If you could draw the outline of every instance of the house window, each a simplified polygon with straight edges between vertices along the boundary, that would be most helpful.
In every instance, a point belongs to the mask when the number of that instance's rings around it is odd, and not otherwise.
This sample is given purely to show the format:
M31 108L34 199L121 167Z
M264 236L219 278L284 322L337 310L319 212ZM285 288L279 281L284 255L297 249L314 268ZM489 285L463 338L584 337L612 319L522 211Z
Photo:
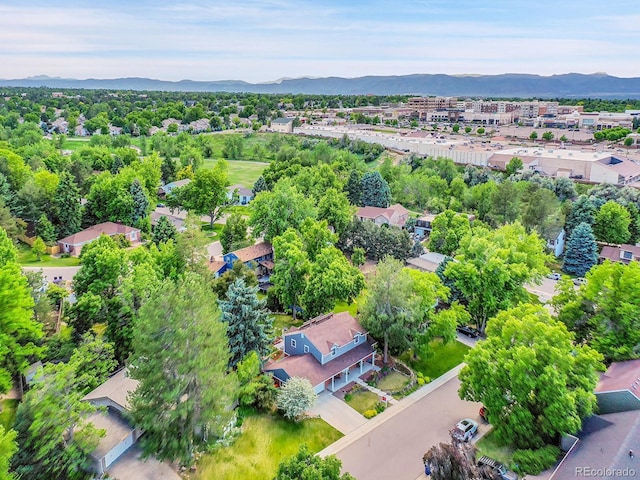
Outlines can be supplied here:
M354 344L358 344L359 343L360 335L358 334L356 334L354 338Z
M632 252L628 251L623 251L623 258L627 260L631 260L632 258Z
M337 346L334 345L332 348L331 353L332 356L335 356L337 351Z
M291 339L291 346L292 348L296 348L296 341L295 339Z
M309 353L309 347L308 345L304 345L304 353Z

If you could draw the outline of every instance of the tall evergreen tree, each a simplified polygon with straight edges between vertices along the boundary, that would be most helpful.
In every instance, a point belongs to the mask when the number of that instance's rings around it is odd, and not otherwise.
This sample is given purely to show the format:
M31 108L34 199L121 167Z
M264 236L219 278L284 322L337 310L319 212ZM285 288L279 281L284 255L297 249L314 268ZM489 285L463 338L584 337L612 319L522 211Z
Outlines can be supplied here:
M36 231L37 236L41 238L47 245L53 245L57 241L55 228L53 225L43 213L39 219L37 224Z
M391 192L388 184L378 171L374 171L365 173L361 180L362 190L360 204L364 206L371 206L383 208L387 208L390 204L391 200Z
M347 182L344 189L351 204L356 205L360 205L360 203L362 192L362 176L359 171L354 169L350 174Z
M175 283L167 281L163 284L159 294L149 298L140 310L134 330L133 352L130 364L130 375L141 382L130 400L134 424L146 431L141 443L145 452L163 460L179 461L187 466L193 463L195 453L216 440L230 419L232 398L235 393L235 376L227 374L229 351L225 323L220 321L220 312L208 286L199 275L188 272Z
M258 286L247 286L242 278L238 278L229 287L226 300L218 301L222 313L221 320L227 323L227 334L229 341L230 357L229 366L233 368L247 356L253 350L260 356L267 355L273 327L273 318L269 316L266 307L266 299L259 300L257 296Z
M58 238L63 238L76 233L81 230L81 223L82 215L80 199L80 191L73 177L69 174L64 172L60 175L60 179L53 202L53 209L54 223L57 229L58 234Z
M174 225L164 215L159 218L157 223L153 229L153 242L157 245L161 243L167 242L169 240L175 240L177 235L177 231Z
M573 231L567 244L567 248L564 259L563 270L568 273L582 277L597 263L598 256L596 240L591 226L587 222L582 222Z
M579 224L584 222L591 226L594 225L596 209L590 198L585 195L581 195L571 204L571 208L566 218L565 229L567 237L570 237L573 231Z
M146 218L149 205L149 201L139 180L137 178L133 180L130 188L130 192L133 199L133 205L131 217L134 225L138 225L142 219Z
M261 174L256 181L253 187L252 192L255 197L259 192L263 191L268 190L268 186L263 176Z

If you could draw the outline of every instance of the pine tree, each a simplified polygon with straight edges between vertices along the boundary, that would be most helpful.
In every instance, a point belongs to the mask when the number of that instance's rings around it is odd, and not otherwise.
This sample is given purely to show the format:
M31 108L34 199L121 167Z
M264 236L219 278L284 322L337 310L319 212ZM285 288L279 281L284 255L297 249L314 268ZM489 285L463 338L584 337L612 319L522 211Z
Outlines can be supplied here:
M131 184L130 190L133 200L133 207L132 216L131 216L133 225L138 225L142 219L146 218L149 205L149 201L139 180L136 177Z
M80 192L73 177L64 171L60 176L60 180L55 194L53 203L54 223L58 232L58 238L63 238L81 231L81 221L82 215L80 199Z
M351 204L356 205L360 205L360 203L362 192L362 177L359 171L353 169L350 174L347 182L344 189Z
M124 166L124 164L122 160L119 156L116 156L111 167L110 172L114 175L116 175Z
M229 339L230 357L229 363L230 367L235 367L250 351L255 351L260 356L265 355L268 351L273 325L273 318L269 316L266 307L266 299L259 300L257 296L258 286L247 286L241 277L230 285L227 294L227 300L219 301L220 308L222 312L222 320L228 324L227 335Z
M563 271L582 277L597 263L597 246L594 234L591 226L587 223L583 222L576 227L570 237L568 242L564 260Z
M156 225L153 230L153 241L157 246L161 243L167 242L169 240L175 240L177 235L177 231L174 225L163 214L159 219Z
M253 195L256 196L259 192L263 191L268 190L268 186L263 176L261 174L256 181L252 190Z
M567 237L570 237L574 229L581 223L586 223L590 225L594 225L596 209L592 201L586 195L580 195L571 205L571 209L566 219L565 225L565 229Z
M36 234L44 241L46 245L51 245L55 244L56 240L56 231L54 225L49 221L47 217L43 214L38 221L36 229Z
M371 206L383 208L389 207L391 200L391 194L389 186L379 172L375 171L372 172L368 172L363 176L361 181L362 189L360 204L364 206Z

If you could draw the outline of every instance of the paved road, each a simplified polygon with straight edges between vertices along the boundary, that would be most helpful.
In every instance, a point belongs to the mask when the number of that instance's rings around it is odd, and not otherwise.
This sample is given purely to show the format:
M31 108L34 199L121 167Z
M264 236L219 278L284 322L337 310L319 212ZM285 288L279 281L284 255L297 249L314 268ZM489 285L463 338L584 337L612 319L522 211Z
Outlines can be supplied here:
M461 419L467 417L477 420L480 404L459 400L457 392L461 382L455 377L404 409L402 403L388 410L399 409L398 413L388 419L372 430L335 453L343 461L343 471L348 471L358 480L414 480L422 476L424 471L422 456L430 447L439 442L449 442L449 430Z
M553 280L548 278L544 278L541 285L525 285L525 288L530 292L538 296L538 297L542 303L548 302L555 294L555 288L558 282L557 280Z
M62 281L71 281L80 268L79 266L70 266L66 267L21 267L25 271L37 271L42 270L44 275L48 282L53 282L56 277L62 277Z

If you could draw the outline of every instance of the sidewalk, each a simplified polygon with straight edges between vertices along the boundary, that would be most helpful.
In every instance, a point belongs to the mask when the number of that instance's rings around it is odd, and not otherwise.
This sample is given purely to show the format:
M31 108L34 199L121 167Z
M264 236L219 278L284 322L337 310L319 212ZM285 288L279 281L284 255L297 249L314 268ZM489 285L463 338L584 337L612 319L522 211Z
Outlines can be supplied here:
M454 378L456 378L459 372L466 364L462 363L403 399L397 402L394 408L387 409L383 412L370 420L365 424L346 435L317 454L323 457L330 455L334 455L364 436L390 419Z

